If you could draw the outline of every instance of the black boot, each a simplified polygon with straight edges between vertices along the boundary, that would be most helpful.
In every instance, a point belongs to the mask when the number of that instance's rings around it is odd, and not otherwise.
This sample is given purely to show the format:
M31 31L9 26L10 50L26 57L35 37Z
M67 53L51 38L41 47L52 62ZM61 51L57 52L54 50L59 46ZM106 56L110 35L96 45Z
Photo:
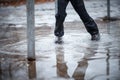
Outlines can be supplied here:
M95 24L94 20L91 19L85 23L85 26L87 30L90 34L91 36L91 40L96 41L100 40L100 37L99 30L96 23Z
M90 17L86 9L84 4L84 0L70 0L74 8L79 15L83 22L87 30L90 34L92 36L91 40L99 40L100 38L99 31L97 25L94 20Z
M56 14L55 18L56 16L56 20L55 28L54 32L55 36L60 37L62 37L64 34L64 27L63 23L65 19L66 15L65 13L63 14Z
M57 23L56 22L56 26L54 32L55 36L60 37L62 37L64 34L64 29L63 24Z
M91 35L91 39L92 41L96 41L100 40L100 34L98 33L96 34Z
M62 39L62 37L57 37L55 41L56 44L60 44L64 43Z

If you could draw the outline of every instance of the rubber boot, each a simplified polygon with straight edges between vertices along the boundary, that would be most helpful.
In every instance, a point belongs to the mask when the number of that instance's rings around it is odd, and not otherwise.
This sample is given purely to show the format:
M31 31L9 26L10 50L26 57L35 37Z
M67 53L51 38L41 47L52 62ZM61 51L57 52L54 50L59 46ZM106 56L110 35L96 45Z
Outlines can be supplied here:
M63 23L65 19L66 15L56 15L56 21L54 33L56 35L54 36L61 37L64 35L64 27Z

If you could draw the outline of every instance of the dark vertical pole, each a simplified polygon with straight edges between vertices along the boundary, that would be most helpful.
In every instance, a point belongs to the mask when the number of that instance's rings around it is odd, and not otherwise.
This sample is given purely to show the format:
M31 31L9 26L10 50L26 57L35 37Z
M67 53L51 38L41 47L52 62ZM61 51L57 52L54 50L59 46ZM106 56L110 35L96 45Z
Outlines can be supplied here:
M34 30L35 32L35 28L34 25L35 27L34 23L35 25L34 17L34 0L27 0L27 32L28 46L28 60L35 60L35 35Z
M107 17L109 21L111 16L110 13L110 0L107 0Z

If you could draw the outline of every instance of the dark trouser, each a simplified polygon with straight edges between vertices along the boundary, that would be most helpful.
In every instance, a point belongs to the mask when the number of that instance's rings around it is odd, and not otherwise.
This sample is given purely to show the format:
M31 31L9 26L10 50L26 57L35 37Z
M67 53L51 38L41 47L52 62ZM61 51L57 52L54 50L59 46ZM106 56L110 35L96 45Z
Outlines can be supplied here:
M55 16L56 18L55 31L54 32L56 36L61 37L64 35L64 27L63 23L67 14L66 13L66 8L69 2L70 1L73 6L75 10L78 14L82 20L88 32L92 35L99 33L99 31L97 25L94 21L89 15L86 10L85 7L83 0L58 0L57 4L57 6L58 4L57 9L58 7L57 12Z

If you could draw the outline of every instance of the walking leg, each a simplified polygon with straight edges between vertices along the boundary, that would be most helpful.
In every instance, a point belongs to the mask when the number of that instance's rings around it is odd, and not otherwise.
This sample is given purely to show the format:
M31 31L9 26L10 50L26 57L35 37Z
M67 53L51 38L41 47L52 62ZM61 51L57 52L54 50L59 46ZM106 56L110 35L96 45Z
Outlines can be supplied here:
M90 17L85 8L85 6L83 0L70 0L75 10L78 14L82 20L87 30L91 35L91 37L92 35L91 40L99 40L100 39L99 32L97 25L94 20Z
M56 18L55 28L54 32L55 36L60 37L62 37L64 34L64 27L63 23L67 14L66 13L66 8L69 1L70 0L57 0L56 4L57 2L57 6L55 7L57 7L56 12L55 18Z

